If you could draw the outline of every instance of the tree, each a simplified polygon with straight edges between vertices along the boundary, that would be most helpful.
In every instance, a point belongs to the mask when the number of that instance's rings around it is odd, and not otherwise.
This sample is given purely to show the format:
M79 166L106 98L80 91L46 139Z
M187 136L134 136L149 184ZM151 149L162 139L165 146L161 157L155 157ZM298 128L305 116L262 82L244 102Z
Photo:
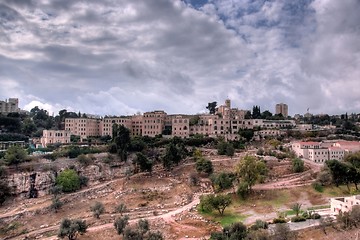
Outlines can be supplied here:
M273 114L269 111L267 110L261 113L261 118L264 119L271 119L272 115Z
M239 222L238 222L230 225L231 226L224 227L223 232L226 237L231 240L245 239L247 235L247 228L243 223Z
M8 183L6 179L0 179L0 207L12 194L11 189L8 185Z
M244 119L251 119L252 117L252 115L250 111L247 111L244 117Z
M58 236L59 237L61 238L68 237L69 240L73 240L76 239L78 234L82 234L86 232L88 226L87 225L85 220L78 220L80 219L71 220L66 218L62 220L59 231Z
M58 198L60 197L55 196L52 200L52 204L50 205L50 209L54 210L55 212L56 214L60 208L61 210L62 205L63 207L63 202Z
M116 213L120 213L121 215L122 216L125 211L126 213L127 209L127 208L125 204L123 203L121 203L115 207L115 211Z
M124 235L124 231L125 227L129 224L129 216L127 215L119 217L115 220L114 225L114 226L116 230L119 235L122 234Z
M27 159L27 155L26 150L19 146L12 146L8 148L4 157L6 165L14 165L19 166L17 165L23 162Z
M73 192L79 189L80 189L80 179L76 171L72 169L66 169L59 174L56 179L56 185L60 186L61 187L63 192Z
M254 119L260 119L261 117L261 115L260 106L253 106L252 117Z
M229 143L228 143L226 147L226 155L232 158L234 156L235 150L233 144Z
M165 154L162 159L164 168L169 169L175 164L178 164L181 160L183 157L180 151L174 143L171 143L167 146Z
M139 166L140 167L140 171L146 171L151 173L152 172L153 162L148 159L143 153L137 153L136 156L135 164Z
M220 141L219 143L218 141L217 147L217 151L218 155L224 155L226 154L227 144L225 141Z
M221 172L218 174L212 174L210 178L214 186L215 190L223 190L231 188L233 185L233 181L234 181L236 176L232 173Z
M253 138L254 134L254 130L250 129L239 129L238 134L248 142Z
M124 240L142 240L144 239L140 232L136 229L135 229L128 227L127 227L124 232L123 237Z
M253 156L246 155L246 156L241 159L239 163L236 167L236 171L238 178L247 183L249 187L249 191L251 191L252 186L259 180L263 178L267 173L267 168L264 162Z
M355 167L358 168L360 168L360 151L358 152L354 152L356 153L349 154L345 156L344 161L349 163Z
M274 230L274 239L279 240L289 240L293 238L293 234L291 232L289 226L285 223L278 223L280 224L276 224Z
M213 172L213 168L212 163L211 161L203 158L200 159L196 161L195 167L197 171L197 172L201 173L202 172L207 174L211 174Z
M94 205L91 206L90 209L93 213L93 216L97 218L98 219L101 217L99 216L105 212L105 208L103 204L100 202L95 202Z
M301 208L302 204L298 203L294 203L296 204L292 205L292 210L295 212L296 216L297 217L298 217L301 210Z
M299 173L304 171L304 161L298 158L294 158L292 161L292 169L295 173Z
M219 215L223 215L226 208L227 207L232 203L231 196L227 195L223 195L219 194L220 195L215 195L215 196L210 199L212 200L210 200L213 207L214 208L221 214Z
M137 224L140 234L143 236L147 233L150 229L149 221L146 219L140 219Z
M207 109L208 109L210 114L215 114L217 107L216 109L217 105L217 102L210 102L206 108Z
M218 195L210 194L211 195L203 196L200 199L200 207L202 211L207 211L211 212L213 208L214 209L218 210L219 214L222 215L227 207L232 203L231 196L227 195L219 194Z
M122 161L126 161L127 159L127 150L131 141L130 140L130 130L125 127L126 126L114 124L113 127L113 140L116 145L118 153Z
M151 240L164 240L164 238L161 232L157 231L155 232L150 232L148 238L146 239Z

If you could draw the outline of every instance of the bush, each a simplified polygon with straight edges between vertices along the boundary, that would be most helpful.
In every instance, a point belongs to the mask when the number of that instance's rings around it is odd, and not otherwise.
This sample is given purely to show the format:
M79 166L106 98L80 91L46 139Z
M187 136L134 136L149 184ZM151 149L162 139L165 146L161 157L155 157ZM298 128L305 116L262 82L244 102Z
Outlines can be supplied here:
M306 221L306 218L302 216L296 216L291 218L291 222L301 222Z
M57 196L53 198L52 203L50 206L50 209L54 210L56 214L60 208L61 210L62 205L63 207L63 203Z
M73 192L79 189L80 189L80 179L76 171L72 169L66 169L59 174L56 179L56 185L60 186L61 187L63 192Z
M79 178L80 184L80 188L85 187L88 185L88 181L89 181L88 177L80 175Z
M121 203L115 207L115 211L116 213L120 213L121 215L128 210L127 209L127 208L125 204L123 203Z
M247 182L243 181L244 182L240 182L239 186L238 184L237 195L242 199L246 199L248 196L250 192L249 188L249 184Z
M87 166L91 164L93 161L92 159L84 154L82 154L78 156L77 159L81 165Z
M129 216L125 215L127 216L121 217L119 217L115 220L114 225L114 226L116 230L119 235L122 234L124 234L124 230L127 225L128 225L129 221Z
M249 228L252 230L264 229L268 229L268 223L265 221L259 219L257 220L256 220L255 224L254 224Z
M95 202L95 204L90 207L90 209L93 213L93 216L97 218L98 219L101 217L99 216L105 212L105 208L103 204L100 202Z
M273 221L274 224L282 223L286 223L286 219L284 218L277 218L273 219Z
M197 172L201 173L202 172L207 174L211 174L213 172L213 168L212 163L210 160L207 160L203 158L202 158L196 161L196 163L195 167L196 167Z
M304 169L304 161L298 158L296 158L292 160L292 168L295 173L299 173L304 171L305 167Z
M324 190L323 185L318 182L314 182L313 184L312 182L312 186L314 189L315 190L318 192L323 192Z
M82 234L86 232L88 225L87 227L86 221L79 220L77 219L73 220L67 219L63 219L61 223L58 235L58 237L62 238L66 236L67 236L69 240L73 240L77 238L76 237L78 233Z

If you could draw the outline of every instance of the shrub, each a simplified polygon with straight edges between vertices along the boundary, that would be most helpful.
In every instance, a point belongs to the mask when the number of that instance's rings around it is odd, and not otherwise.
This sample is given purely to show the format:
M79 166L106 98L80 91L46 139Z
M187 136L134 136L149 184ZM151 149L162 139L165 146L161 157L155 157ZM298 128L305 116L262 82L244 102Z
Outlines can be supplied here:
M318 192L323 192L324 190L323 185L316 181L317 182L312 183L312 186L314 189L315 190Z
M61 187L63 192L73 192L79 189L80 189L80 179L76 171L72 169L66 169L59 174L56 179L56 185L60 186Z
M207 160L203 158L202 158L196 161L196 163L195 167L196 167L197 172L201 173L202 172L207 174L211 174L213 172L213 168L212 163L210 160Z
M101 217L99 216L105 212L105 208L103 204L100 202L95 202L95 204L90 207L90 209L93 213L93 216L97 218L98 219Z
M295 173L299 173L304 171L305 167L304 169L304 161L298 158L296 158L292 160L292 168Z
M286 223L286 219L284 218L277 218L273 219L273 221L274 224L282 223Z
M79 178L80 184L80 188L83 187L87 186L88 185L88 181L89 181L88 177L80 175Z
M296 216L291 218L291 222L301 222L306 221L306 218L302 216Z
M93 160L89 157L84 154L82 154L78 156L77 159L81 165L87 166L91 164Z
M127 209L127 208L125 204L123 203L121 203L115 207L115 211L116 213L120 213L121 215L128 210Z
M119 217L115 220L114 225L114 226L116 230L119 235L122 234L124 234L124 230L126 226L127 226L129 222L128 223L129 219L129 215L128 217L127 215L123 217Z
M240 182L239 186L238 184L237 195L242 199L246 199L248 196L250 192L249 188L249 184L247 182L243 181L244 182Z
M69 240L73 240L77 238L76 237L78 233L82 234L86 232L88 225L87 227L86 221L76 219L74 220L67 219L63 219L61 223L58 235L61 238L65 238L63 237L67 236Z
M61 210L62 205L63 207L63 203L57 196L53 198L52 203L50 206L50 209L54 210L56 214L60 208Z

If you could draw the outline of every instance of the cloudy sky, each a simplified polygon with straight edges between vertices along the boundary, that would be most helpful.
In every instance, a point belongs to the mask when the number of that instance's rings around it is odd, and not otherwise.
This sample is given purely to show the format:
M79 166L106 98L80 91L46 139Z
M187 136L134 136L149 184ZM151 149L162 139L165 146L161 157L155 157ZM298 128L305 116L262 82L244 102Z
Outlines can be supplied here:
M208 102L216 101L221 104L226 98L230 98L234 107L249 109L254 105L260 105L262 110L268 109L273 112L276 103L284 102L289 105L290 114L305 113L308 107L312 113L329 113L360 112L360 0L354 0L196 0L88 0L84 1L70 0L0 0L0 100L18 96L21 108L30 109L36 105L56 113L62 108L89 113L120 115L162 109L169 113L196 113L204 111Z

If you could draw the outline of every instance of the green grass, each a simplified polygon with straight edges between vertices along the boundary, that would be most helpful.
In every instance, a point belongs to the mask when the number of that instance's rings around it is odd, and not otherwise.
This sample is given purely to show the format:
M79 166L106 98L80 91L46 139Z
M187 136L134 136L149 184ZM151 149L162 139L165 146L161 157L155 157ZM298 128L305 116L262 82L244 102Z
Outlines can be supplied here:
M318 206L310 207L306 210L317 210L330 208L330 205L321 205L323 206Z
M356 191L354 185L350 185L350 193L348 190L346 185L340 185L339 187L333 186L324 187L324 191L323 194L329 197L335 197L344 196L355 195L360 193L360 191Z
M287 216L296 215L296 212L294 210L290 209L291 210L286 210L285 212ZM299 215L301 215L304 211L305 210L300 210Z

